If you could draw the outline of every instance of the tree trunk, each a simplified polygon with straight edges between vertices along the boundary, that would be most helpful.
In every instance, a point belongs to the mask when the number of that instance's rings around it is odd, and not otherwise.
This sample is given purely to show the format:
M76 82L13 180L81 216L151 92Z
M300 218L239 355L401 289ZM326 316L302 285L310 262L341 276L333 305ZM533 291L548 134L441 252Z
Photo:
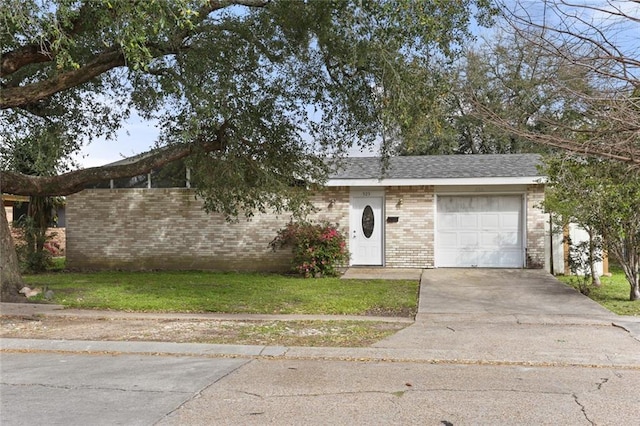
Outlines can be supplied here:
M5 302L20 302L27 301L25 297L18 292L24 285L20 272L18 260L13 239L10 230L4 206L2 206L0 217L0 285L1 289L0 294L0 301Z
M633 301L640 301L640 282L636 282L635 285L631 285L630 296L630 300Z
M594 242L594 232L592 228L588 226L587 232L588 230L589 242L589 264L592 282L592 286L597 287L601 287L601 281L596 269L596 257L594 254L595 250L597 250L596 244Z
M637 264L635 270L629 271L632 272L627 275L627 279L630 284L630 301L640 301L640 269Z
M633 244L625 245L626 241L619 241L610 246L612 253L624 271L625 277L630 285L630 301L640 301L640 254L635 249Z

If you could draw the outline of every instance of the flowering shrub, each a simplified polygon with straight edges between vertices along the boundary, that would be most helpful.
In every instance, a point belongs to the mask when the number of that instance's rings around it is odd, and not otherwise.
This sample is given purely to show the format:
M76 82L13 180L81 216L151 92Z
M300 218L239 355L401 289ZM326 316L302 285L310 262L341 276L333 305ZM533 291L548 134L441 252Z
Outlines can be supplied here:
M328 223L316 224L305 222L292 222L279 231L276 237L270 244L273 249L291 246L293 253L293 270L306 277L327 276L337 276L336 266L347 264L349 258L345 238L336 227Z

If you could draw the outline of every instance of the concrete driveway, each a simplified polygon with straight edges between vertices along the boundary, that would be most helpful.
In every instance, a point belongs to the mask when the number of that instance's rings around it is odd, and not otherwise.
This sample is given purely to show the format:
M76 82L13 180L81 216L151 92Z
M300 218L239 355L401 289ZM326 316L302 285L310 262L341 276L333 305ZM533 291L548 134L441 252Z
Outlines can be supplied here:
M466 314L482 314L503 315L508 314L577 316L591 319L598 318L611 318L612 313L595 302L563 284L549 274L541 270L507 269L440 269L424 270L422 277L419 310L418 315Z
M377 348L403 348L408 358L424 352L437 359L450 359L499 363L534 363L558 365L637 365L640 343L624 329L615 325L619 317L541 270L481 269L432 269L422 273L419 308L415 323L396 334L375 344Z

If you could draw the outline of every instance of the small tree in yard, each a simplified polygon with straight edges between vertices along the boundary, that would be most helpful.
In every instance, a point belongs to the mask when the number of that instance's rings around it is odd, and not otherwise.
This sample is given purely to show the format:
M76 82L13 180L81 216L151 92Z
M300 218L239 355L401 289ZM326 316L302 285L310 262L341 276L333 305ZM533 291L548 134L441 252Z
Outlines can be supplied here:
M305 222L298 223L292 222L279 231L277 237L269 244L274 250L284 247L292 247L293 257L293 270L306 277L331 276L337 275L337 267L347 264L349 258L345 238L336 227L328 223L316 224Z
M609 161L575 158L556 158L547 160L544 172L549 180L544 206L547 210L560 214L567 220L573 221L603 237L604 247L620 264L630 285L630 300L640 300L640 175L623 164Z
M585 295L589 294L592 286L600 287L601 283L594 269L594 263L598 261L602 260L601 251L594 249L594 240L590 238L589 240L574 244L569 239L569 266L574 277L572 277L577 284L579 291ZM595 238L599 241L599 236ZM595 244L600 244L597 241Z

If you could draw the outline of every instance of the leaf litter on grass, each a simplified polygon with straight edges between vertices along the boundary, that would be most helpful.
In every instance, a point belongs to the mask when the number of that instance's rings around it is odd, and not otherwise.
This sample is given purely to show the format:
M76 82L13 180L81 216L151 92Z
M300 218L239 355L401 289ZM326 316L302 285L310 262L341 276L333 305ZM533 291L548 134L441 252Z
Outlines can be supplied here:
M294 346L366 347L395 333L408 325L407 323L368 321L282 321L278 320L264 321L194 320L154 319L129 319L61 317L5 317L0 317L0 337L10 337L43 339L91 340L138 341L159 341L170 342Z

